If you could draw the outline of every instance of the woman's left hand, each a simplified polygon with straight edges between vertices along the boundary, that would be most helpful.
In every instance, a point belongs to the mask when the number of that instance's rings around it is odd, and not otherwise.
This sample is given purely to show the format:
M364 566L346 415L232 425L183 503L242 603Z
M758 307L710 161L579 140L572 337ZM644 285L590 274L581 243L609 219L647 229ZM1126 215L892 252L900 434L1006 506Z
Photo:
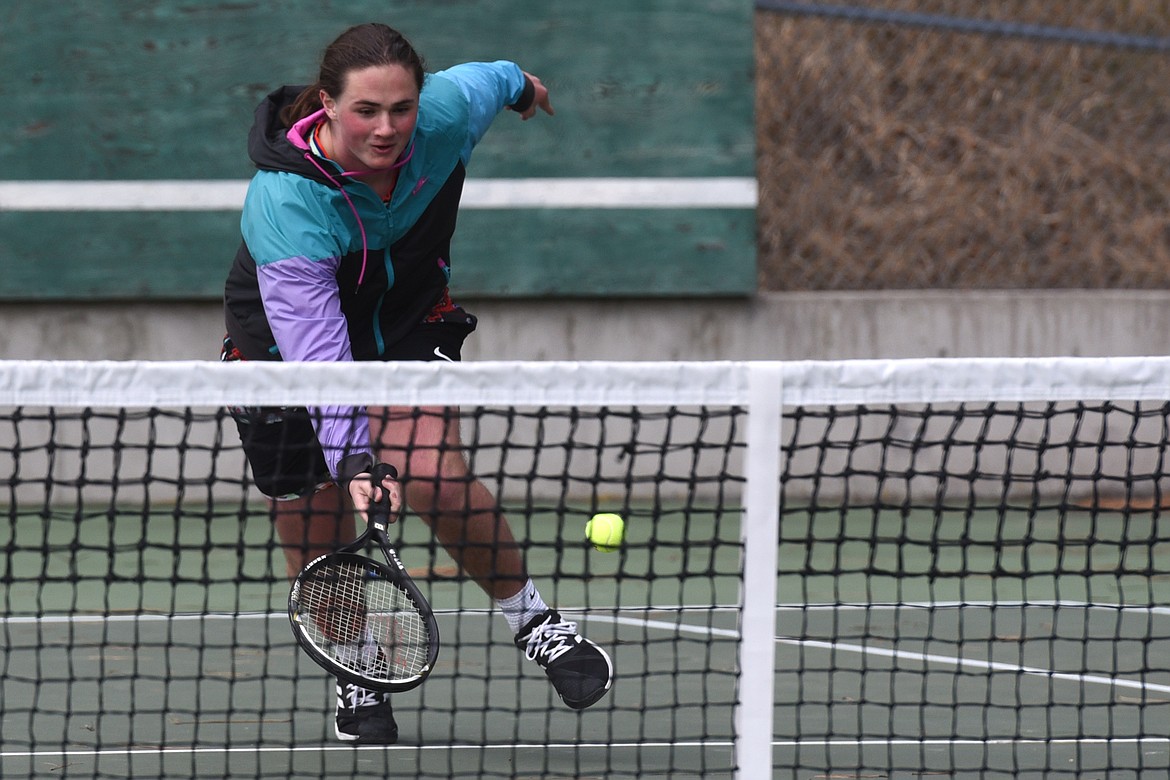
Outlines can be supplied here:
M535 91L532 103L525 111L519 112L522 120L527 120L535 116L538 108L539 108L549 115L554 115L555 113L550 101L548 89L543 84L539 78L529 73L525 72L525 76L534 84Z

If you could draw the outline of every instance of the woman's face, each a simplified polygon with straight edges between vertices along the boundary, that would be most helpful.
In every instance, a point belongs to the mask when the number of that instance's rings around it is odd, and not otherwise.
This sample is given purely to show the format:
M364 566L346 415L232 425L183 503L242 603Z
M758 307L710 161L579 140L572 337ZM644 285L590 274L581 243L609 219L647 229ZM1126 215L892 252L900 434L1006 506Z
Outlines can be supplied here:
M320 97L330 119L330 129L334 146L332 153L336 161L346 169L361 169L376 170L389 168L398 160L409 142L417 120L419 101L419 92L413 74L406 68L397 64L370 67L349 72L342 93L334 98L323 91Z

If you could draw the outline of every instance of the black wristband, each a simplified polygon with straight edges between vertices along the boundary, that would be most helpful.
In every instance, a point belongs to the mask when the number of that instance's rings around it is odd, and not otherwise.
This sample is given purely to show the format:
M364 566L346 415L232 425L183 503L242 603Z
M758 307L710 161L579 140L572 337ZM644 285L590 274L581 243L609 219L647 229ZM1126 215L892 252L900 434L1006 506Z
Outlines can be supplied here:
M509 108L515 111L522 113L531 107L535 98L535 85L531 79L525 76L525 85L519 98Z
M371 474L371 479L379 485L387 476L396 480L398 479L398 472L394 466L386 463L376 463L373 467Z
M343 457L338 464L337 482L348 492L349 486L352 481L363 473L369 474L374 464L372 456L368 453L356 453Z

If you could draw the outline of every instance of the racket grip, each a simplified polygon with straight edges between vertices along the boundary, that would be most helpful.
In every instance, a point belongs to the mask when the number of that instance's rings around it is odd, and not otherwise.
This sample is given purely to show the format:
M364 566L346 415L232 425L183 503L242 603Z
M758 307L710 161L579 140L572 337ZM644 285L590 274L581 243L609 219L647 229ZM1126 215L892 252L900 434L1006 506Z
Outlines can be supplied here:
M384 525L389 522L391 507L389 496L384 489L381 500L371 503L368 511L370 523L380 523ZM384 463L376 463L371 470L371 479L374 484L381 488L383 480L387 477L398 479L398 473L394 466Z

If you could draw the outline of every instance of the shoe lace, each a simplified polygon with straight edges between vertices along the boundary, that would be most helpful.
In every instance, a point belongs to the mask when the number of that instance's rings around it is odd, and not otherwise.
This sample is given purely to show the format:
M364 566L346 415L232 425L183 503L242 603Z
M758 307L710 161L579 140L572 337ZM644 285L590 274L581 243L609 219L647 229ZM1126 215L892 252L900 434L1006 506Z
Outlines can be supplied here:
M355 710L362 707L366 707L375 706L381 704L381 697L378 692L355 685L351 684L346 684L344 690L344 696L350 709Z
M546 666L571 650L576 642L571 641L577 637L577 623L569 621L552 622L551 617L549 620L533 628L528 637L524 656L529 660L536 661Z

